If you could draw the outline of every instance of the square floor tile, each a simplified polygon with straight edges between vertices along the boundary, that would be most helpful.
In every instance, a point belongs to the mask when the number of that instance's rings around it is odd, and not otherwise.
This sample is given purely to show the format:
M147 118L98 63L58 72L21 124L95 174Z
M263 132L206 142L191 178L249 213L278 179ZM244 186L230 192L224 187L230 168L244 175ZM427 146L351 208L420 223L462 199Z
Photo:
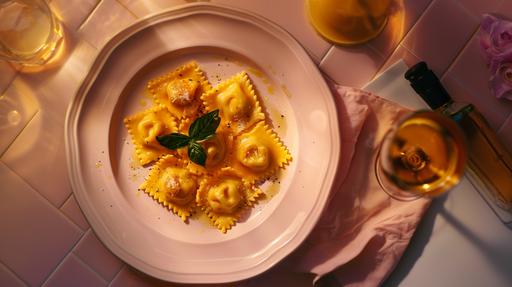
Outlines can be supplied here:
M107 282L105 281L97 274L82 262L73 255L69 254L62 263L49 278L43 286L46 287L63 287L67 286L80 287L98 287L107 286Z
M64 24L69 30L74 31L78 29L79 27L91 13L98 4L100 0L52 0L50 4L54 12Z
M69 196L69 197L60 209L67 216L84 231L85 231L90 228L90 226L73 194Z
M14 140L19 133L23 130L26 125L33 117L39 109L39 103L35 94L24 82L19 80L17 76L4 93L0 95L0 155L5 152L5 151Z
M384 63L384 57L365 44L364 46L350 47L339 47L335 46L329 51L320 64L321 70L337 83L341 85L360 88L372 79L376 74L379 68Z
M0 232L1 236L0 253L0 261L4 264L24 281L33 286L39 286L55 268L76 243L83 233L63 215L6 166L0 162L0 181L2 185L0 192Z
M498 131L498 136L504 145L512 155L512 114L511 114L504 123Z
M0 76L1 74L0 81L0 94L4 92L8 87L14 78L17 72L13 69L11 65L6 62L7 61L0 60Z
M432 69L439 75L443 75L446 70L466 43L476 31L480 21L475 19L454 0L434 0L404 39L403 44L410 51L427 62Z
M489 81L490 75L480 49L479 36L475 35L461 52L455 61L442 79L442 81L449 88L453 98L460 102L465 102L474 104L488 120L493 127L497 130L512 112L512 101L508 101L504 99L497 99L492 93L489 87Z
M368 44L385 58L389 56L396 48L403 38L413 26L429 4L430 4L432 0L406 0L402 1L393 1L390 10L388 21L383 31L375 39L371 40Z
M43 71L36 73L23 73L18 76L28 91L35 95L42 110L52 113L54 118L59 118L63 123L67 108L70 102L74 97L82 81L85 77L96 56L98 51L88 43L84 41L69 37L66 44L68 49L61 65L52 69Z
M260 0L258 1L248 0L212 0L212 3L217 3L247 10L260 15L268 19L282 27L298 40L302 45L310 54L315 62L319 63L328 50L332 45L320 36L309 23L305 7L305 1L290 2L286 1Z
M110 252L97 237L91 229L89 230L82 238L73 251L75 255L99 274L104 279L109 282L113 279L115 275L119 272L123 264L123 262Z
M4 265L0 262L0 286L17 287L23 287L27 286L24 282L11 271Z
M98 49L102 48L107 41L117 33L135 21L136 17L132 12L128 10L118 2L114 0L106 0L100 2L93 12L92 14L80 28L79 33L80 37L84 39Z
M14 171L57 208L61 207L72 191L68 177L64 141L64 127L62 119L52 119L53 113L41 110L20 134L1 158L1 159L8 167Z

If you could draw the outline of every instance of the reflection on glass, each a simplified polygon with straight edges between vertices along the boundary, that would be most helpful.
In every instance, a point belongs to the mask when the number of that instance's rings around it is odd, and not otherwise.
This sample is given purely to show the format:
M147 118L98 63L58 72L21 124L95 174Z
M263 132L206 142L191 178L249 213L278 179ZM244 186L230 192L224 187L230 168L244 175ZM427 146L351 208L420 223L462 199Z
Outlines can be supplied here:
M398 200L412 200L424 196L435 196L446 192L458 183L464 171L467 155L464 135L456 123L449 118L432 111L419 111L408 116L393 127L386 135L382 143L380 151L376 161L376 175L381 186L389 195Z

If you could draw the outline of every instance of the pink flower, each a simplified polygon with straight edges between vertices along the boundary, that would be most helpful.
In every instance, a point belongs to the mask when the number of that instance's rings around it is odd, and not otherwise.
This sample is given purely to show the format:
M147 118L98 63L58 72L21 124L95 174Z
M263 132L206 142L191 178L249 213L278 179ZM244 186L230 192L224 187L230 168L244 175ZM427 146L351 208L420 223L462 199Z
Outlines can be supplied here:
M499 19L489 14L485 14L482 19L481 24L481 44L484 49L486 53L492 56L498 56L503 53L506 52L512 48L512 22L508 21Z
M490 79L490 85L494 93L497 98L505 98L512 101L512 62L508 62L500 65L499 66L496 72Z
M490 87L497 98L504 98L512 100L512 22L500 19L488 14L485 14L482 19L481 23L480 38L480 44L491 74L492 75L489 81Z

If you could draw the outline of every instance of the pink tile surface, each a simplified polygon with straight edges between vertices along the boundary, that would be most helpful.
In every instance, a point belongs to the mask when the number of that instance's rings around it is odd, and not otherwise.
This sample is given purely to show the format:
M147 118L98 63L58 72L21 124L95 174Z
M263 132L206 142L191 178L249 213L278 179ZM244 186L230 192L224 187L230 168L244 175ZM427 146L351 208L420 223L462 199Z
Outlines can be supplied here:
M252 286L254 285L249 285L245 282L240 282L217 284L181 284L166 282L149 276L127 265L125 265L117 275L110 283L109 287L221 287ZM294 285L288 285L291 286L296 286Z
M109 287L147 287L166 286L165 282L159 280L149 276L136 270L131 267L125 265L117 275L110 283ZM175 285L169 285L172 286L177 286Z
M406 64L406 65L410 67L417 63L421 61L417 56L411 53L408 49L401 45L400 44L397 48L390 56L384 64L379 70L379 74L386 70L387 69L395 63L400 60L403 60Z
M0 205L0 231L1 235L0 254L0 261L16 274L24 281L33 286L40 285L65 256L71 250L82 234L80 230L13 172L0 161L0 181L2 185Z
M486 1L478 0L459 0L455 2L459 5L459 9L466 11L470 15L479 21L482 14L490 12L500 12L499 6L505 2L511 2L507 0L484 0Z
M70 101L74 96L79 86L93 62L98 51L85 41L78 41L75 36L69 36L66 40L66 46L64 56L65 63L48 70L36 73L22 73L19 77L28 91L37 99L41 108L42 109L52 113L53 117L59 121L63 122L68 105Z
M449 89L454 99L464 102L469 102L475 105L487 119L493 127L497 130L512 112L512 101L495 98L488 86L488 80L490 75L480 50L478 33L475 35L461 52L455 61L442 79L442 81Z
M107 281L111 281L121 268L123 264L121 260L120 260L110 252L96 236L90 228L89 230L82 238L73 251L75 255L97 272L101 277Z
M84 231L85 231L90 228L90 226L88 222L80 208L74 196L75 195L70 195L69 197L60 209L63 213L67 216Z
M77 30L84 21L99 2L99 0L52 0L50 4L54 12L64 24L66 26L71 30Z
M501 5L494 11L492 12L496 12L499 15L501 15L510 20L512 19L512 1L504 0L503 0ZM479 0L474 0L477 1Z
M106 0L100 2L98 6L94 10L93 14L86 20L79 30L79 35L95 47L99 49L113 36L136 20L136 16L130 11L126 9L118 2L114 0Z
M306 49L318 64L331 45L325 41L322 37L318 35L312 26L308 22L306 14L304 1L298 1L292 4L288 1L261 0L257 1L249 0L211 0L212 3L226 4L230 6L244 9L260 15L267 18L282 27L295 37Z
M0 94L4 92L8 87L14 78L16 74L16 72L6 61L0 60L0 76L1 74L0 81Z
M188 2L187 1L181 0L157 0L151 1L129 0L118 0L119 4L120 3L138 17L142 17L146 16L150 14L156 13L162 10L174 7L173 6L182 5Z
M342 85L354 87L361 87L373 78L381 65L384 63L384 58L378 53L365 44L364 46L350 47L341 47L335 46L329 51L320 64L320 68L332 79L339 84Z
M432 0L400 0L402 1L395 0L390 9L390 15L387 24L382 33L368 43L371 47L385 57L389 56L396 48L403 38L409 31L426 8L430 4Z
M512 114L511 114L504 123L498 131L498 136L506 148L512 153Z
M26 284L11 271L4 265L0 262L0 286L18 287L22 287L27 286Z
M107 286L107 282L100 277L86 265L73 255L73 254L69 254L64 260L61 264L42 286L47 287L62 287L66 286L81 287L98 287Z
M50 111L42 109L19 135L11 146L0 159L20 176L57 208L61 206L72 192L71 188L67 175L67 170L66 159L64 151L64 128L63 123L58 121ZM32 159L37 158L37 161Z
M0 93L0 156L8 147L36 113L40 107L36 97L32 91L26 87L26 84L19 80L19 77L16 77L4 93Z
M477 29L479 22L463 9L462 10L456 0L434 0L405 38L404 37L403 45L420 58L426 61L437 74L442 75L451 63L458 53L464 46L466 42Z

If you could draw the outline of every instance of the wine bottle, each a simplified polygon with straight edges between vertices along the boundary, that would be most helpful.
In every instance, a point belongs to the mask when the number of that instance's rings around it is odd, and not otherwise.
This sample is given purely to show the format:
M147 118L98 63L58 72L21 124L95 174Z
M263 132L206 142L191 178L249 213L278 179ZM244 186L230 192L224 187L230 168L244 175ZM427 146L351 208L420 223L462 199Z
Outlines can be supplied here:
M468 147L469 160L468 161L468 173L484 185L496 205L512 214L512 156L497 137L494 131L485 119L472 104L467 104L454 102L435 74L430 70L425 62L420 62L409 69L405 74L405 78L409 81L412 87L432 109L452 118L460 125L466 136Z

